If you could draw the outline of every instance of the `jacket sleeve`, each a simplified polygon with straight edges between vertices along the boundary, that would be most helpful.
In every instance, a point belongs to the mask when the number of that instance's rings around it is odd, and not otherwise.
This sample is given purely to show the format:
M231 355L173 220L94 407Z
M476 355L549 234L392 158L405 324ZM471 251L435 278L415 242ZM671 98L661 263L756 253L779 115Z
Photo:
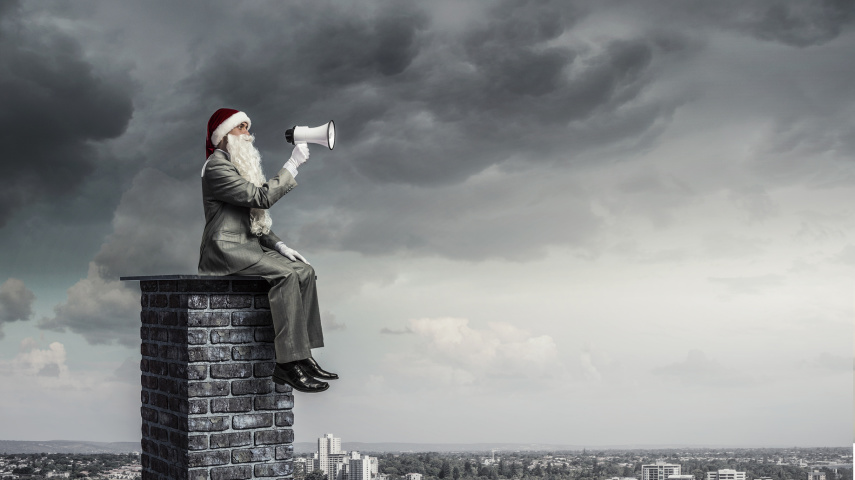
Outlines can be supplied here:
M282 241L272 230L268 234L260 235L259 240L261 245L272 250L275 250L275 246L278 242Z
M236 168L232 163L225 160L216 159L208 163L204 173L204 178L210 188L209 193L216 199L230 204L252 208L268 209L280 198L296 186L297 184L290 172L283 168L275 176L259 187L241 177Z

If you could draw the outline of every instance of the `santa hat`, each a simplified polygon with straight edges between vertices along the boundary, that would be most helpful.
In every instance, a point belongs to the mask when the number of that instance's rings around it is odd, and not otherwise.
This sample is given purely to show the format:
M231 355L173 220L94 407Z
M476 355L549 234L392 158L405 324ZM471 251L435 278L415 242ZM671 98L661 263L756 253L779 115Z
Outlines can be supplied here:
M219 143L229 132L243 122L247 122L247 128L251 127L251 122L248 116L243 112L234 109L224 108L219 108L210 118L207 125L206 152L206 158L212 154Z

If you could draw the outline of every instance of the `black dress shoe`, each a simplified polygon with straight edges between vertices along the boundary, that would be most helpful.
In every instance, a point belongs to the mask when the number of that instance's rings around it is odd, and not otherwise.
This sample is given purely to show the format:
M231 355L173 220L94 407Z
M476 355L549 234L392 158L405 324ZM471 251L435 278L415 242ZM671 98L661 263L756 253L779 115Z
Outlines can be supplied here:
M276 364L273 375L273 381L278 384L287 384L299 391L309 393L315 393L324 391L329 388L329 383L318 381L305 372L298 362L290 362L288 363L280 363Z
M339 378L337 374L323 370L315 360L311 356L307 358L296 362L300 365L305 372L314 377L325 380L334 380Z

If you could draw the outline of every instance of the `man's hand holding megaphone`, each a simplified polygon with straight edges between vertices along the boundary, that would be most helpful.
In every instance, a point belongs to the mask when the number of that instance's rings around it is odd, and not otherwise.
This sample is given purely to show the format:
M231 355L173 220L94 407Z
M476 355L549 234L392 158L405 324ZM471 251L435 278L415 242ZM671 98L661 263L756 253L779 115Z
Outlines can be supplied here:
M307 143L297 143L292 152L292 154L288 161L286 161L283 167L289 171L295 178L297 174L297 168L308 160L310 154Z

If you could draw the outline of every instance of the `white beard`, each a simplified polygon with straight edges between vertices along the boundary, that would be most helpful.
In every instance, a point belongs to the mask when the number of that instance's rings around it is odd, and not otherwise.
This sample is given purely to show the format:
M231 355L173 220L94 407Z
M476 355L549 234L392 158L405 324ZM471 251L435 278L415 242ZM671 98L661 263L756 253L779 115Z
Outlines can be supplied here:
M267 182L261 167L261 153L253 146L254 136L248 135L228 135L227 150L231 157L231 161L244 179L259 187ZM272 225L272 220L267 209L252 208L250 212L251 232L256 235L268 234Z

